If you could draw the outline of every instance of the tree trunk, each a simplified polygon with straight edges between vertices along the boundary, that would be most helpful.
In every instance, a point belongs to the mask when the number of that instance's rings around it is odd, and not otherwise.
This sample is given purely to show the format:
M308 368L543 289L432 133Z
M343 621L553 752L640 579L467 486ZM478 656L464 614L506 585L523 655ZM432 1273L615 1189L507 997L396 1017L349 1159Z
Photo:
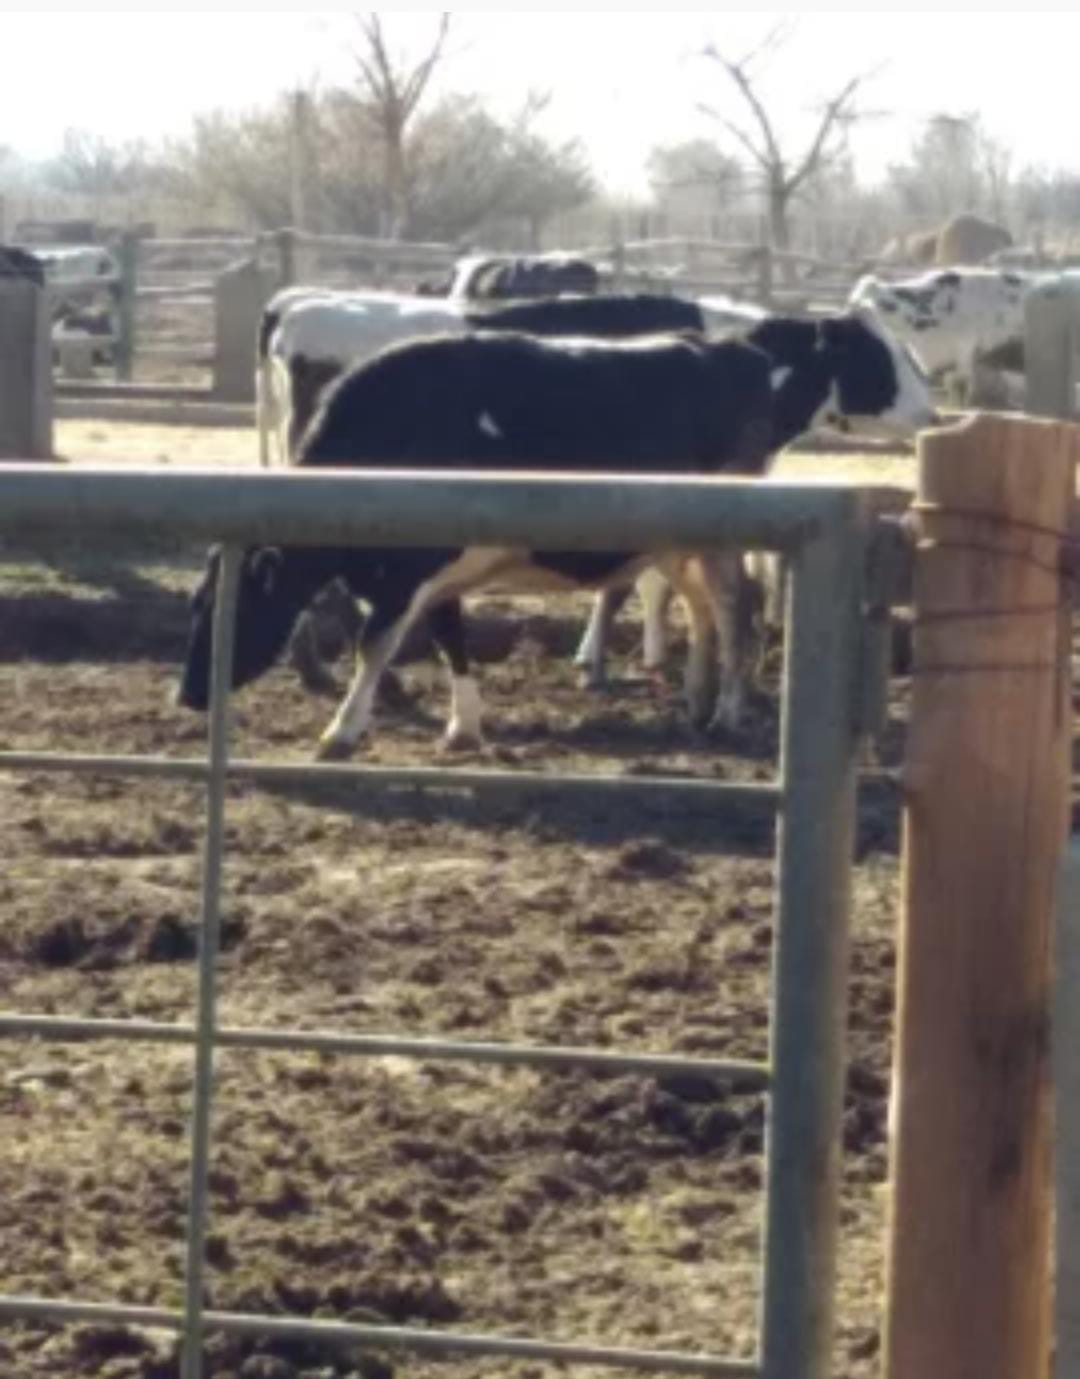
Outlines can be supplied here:
M410 217L403 129L396 123L388 123L384 129L384 201L382 234L386 239L401 240L407 235Z
M789 214L789 205L790 195L783 183L778 181L771 181L768 190L768 226L771 249L783 253L791 249L791 241ZM781 281L788 287L794 282L794 271L792 263L786 258L780 258L779 263Z

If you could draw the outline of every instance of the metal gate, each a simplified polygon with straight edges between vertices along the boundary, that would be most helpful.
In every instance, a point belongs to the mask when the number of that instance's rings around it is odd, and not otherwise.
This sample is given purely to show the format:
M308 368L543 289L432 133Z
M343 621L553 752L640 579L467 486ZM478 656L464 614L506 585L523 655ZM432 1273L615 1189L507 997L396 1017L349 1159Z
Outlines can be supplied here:
M451 1354L500 1355L660 1371L783 1379L825 1379L831 1349L856 758L867 648L865 568L873 517L869 493L837 484L799 485L706 479L554 477L400 473L67 470L18 465L0 470L0 535L103 538L123 531L225 542L214 633L214 671L207 758L200 760L0 752L0 769L149 775L205 781L207 806L197 1017L195 1025L0 1014L0 1033L59 1040L89 1037L190 1044L195 1052L185 1307L180 1311L0 1295L0 1317L62 1321L100 1320L168 1328L183 1334L183 1379L199 1379L205 1332L308 1336L331 1342ZM386 1055L645 1073L690 1071L767 1091L767 1188L760 1354L755 1360L417 1329L221 1313L203 1308L203 1266L214 1051L217 1046L311 1050L370 1057ZM753 801L777 809L777 899L769 1062L623 1055L603 1050L468 1043L419 1038L218 1027L215 1003L226 782L230 778L353 781L360 790L405 784L487 790L583 790L689 798L703 811L724 802ZM742 785L671 779L257 763L229 759L228 698L240 548L268 542L301 545L520 545L542 548L650 550L735 545L783 552L790 562L779 775L770 783Z

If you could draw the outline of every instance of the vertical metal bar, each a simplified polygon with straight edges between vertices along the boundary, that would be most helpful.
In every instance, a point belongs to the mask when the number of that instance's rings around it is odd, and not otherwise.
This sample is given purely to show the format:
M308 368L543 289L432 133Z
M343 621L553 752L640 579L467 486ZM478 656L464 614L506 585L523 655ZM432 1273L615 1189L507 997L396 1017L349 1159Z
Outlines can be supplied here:
M850 878L854 831L857 740L856 715L864 529L855 499L850 509L793 559L788 597L781 755L782 801L777 840L778 907L774 951L771 1037L774 1085L767 1124L767 1185L762 1336L764 1379L824 1379L830 1371L843 1083Z
M222 553L213 627L206 828L198 970L198 994L192 1123L182 1379L201 1379L203 1288L216 1011L216 967L220 934L220 893L224 844L223 835L229 730L229 692L231 683L240 550L227 545Z
M136 310L139 240L134 232L128 231L121 238L117 252L120 274L117 296L117 337L114 343L114 368L117 382L131 381L135 350Z
M1056 1132L1055 1155L1056 1190L1055 1299L1056 1372L1063 1376L1080 1375L1080 1001L1076 1000L1080 982L1080 837L1073 838L1065 855L1061 876L1057 913L1055 988L1052 1033Z

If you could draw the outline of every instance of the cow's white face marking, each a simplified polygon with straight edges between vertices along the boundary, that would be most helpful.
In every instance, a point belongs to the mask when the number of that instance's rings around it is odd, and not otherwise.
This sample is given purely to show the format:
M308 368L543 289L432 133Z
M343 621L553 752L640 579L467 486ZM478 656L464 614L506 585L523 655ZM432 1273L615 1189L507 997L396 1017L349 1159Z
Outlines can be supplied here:
M492 437L501 439L504 433L489 412L485 411L479 417L477 421L478 429L485 434Z

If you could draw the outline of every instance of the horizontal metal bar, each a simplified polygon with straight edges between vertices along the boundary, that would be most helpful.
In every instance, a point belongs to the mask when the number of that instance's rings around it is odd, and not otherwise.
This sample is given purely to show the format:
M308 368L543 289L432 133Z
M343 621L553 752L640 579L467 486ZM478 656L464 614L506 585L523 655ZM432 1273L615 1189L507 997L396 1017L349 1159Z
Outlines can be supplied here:
M192 237L190 238L139 238L138 246L140 258L152 258L157 252L167 252L218 251L225 252L240 251L250 253L255 243L254 237Z
M122 283L123 279L121 275L114 273L77 277L68 279L46 276L45 289L52 296L63 296L69 293L87 293L94 290L108 288Z
M54 394L69 399L81 398L97 400L161 400L206 403L212 403L216 400L209 388L177 385L122 382L103 383L95 380L69 380L59 379L54 384ZM251 409L251 404L240 404Z
M780 800L780 786L770 782L734 782L629 774L621 776L425 767L381 767L323 763L260 762L247 759L231 759L227 769L230 778L277 785L310 783L359 786L366 789L413 788L450 792L473 791L506 794L544 792L613 795L636 799L657 798L690 802L777 807ZM55 772L149 777L200 782L208 780L209 766L204 759L29 752L0 752L0 770Z
M521 1359L551 1360L567 1364L591 1364L659 1373L665 1372L714 1376L718 1379L755 1379L762 1372L756 1361L730 1360L703 1354L541 1341L519 1338L403 1327L395 1327L206 1311L203 1316L205 1332L278 1338L306 1337L325 1345L409 1350L422 1353L498 1355ZM184 1314L173 1309L57 1301L13 1295L0 1295L0 1318L69 1322L107 1322L135 1327L183 1331Z
M458 255L453 246L435 242L390 241L357 236L339 235L323 235L300 231L291 231L291 237L297 248L339 251L345 253L367 253L380 258L409 261L413 259L426 258L441 262L452 263Z
M351 1056L385 1057L394 1056L430 1061L464 1061L505 1066L531 1066L561 1069L584 1067L594 1071L662 1076L692 1074L738 1084L741 1091L767 1090L772 1077L768 1065L760 1062L646 1054L620 1054L598 1049L539 1045L525 1046L390 1035L350 1035L331 1032L219 1027L213 1036L218 1046L276 1051L306 1051ZM192 1025L120 1019L81 1019L53 1016L17 1014L0 1010L0 1036L34 1036L50 1040L115 1039L167 1044L193 1044L197 1035Z
M866 509L866 498L851 484L766 482L705 477L590 475L367 469L358 470L140 469L12 463L0 467L0 534L24 537L35 532L115 539L118 532L232 543L385 546L523 545L541 549L646 550L742 545L759 549L792 549Z

